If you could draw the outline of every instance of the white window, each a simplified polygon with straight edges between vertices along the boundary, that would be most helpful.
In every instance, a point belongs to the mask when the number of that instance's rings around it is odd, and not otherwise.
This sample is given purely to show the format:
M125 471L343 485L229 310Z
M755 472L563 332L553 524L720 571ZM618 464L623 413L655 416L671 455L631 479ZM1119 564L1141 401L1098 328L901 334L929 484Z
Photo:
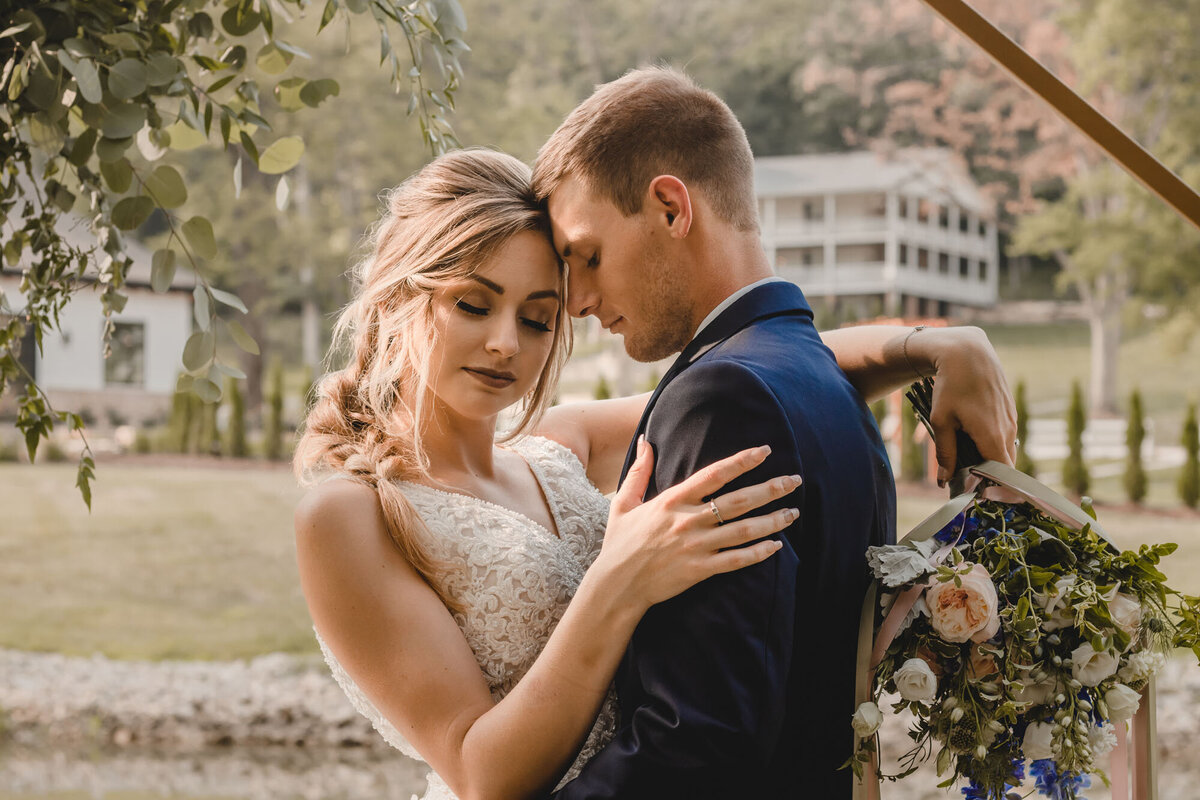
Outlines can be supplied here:
M105 384L115 385L145 386L145 328L144 323L117 322L114 327L110 343L111 351L105 363Z

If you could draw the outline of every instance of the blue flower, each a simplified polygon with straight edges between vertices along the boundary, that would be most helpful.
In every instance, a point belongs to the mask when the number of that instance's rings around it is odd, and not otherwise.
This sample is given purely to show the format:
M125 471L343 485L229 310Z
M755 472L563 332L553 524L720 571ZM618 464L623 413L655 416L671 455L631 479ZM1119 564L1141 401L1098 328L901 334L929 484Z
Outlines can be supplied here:
M1090 777L1085 774L1081 775L1070 772L1058 773L1054 759L1042 759L1031 762L1029 771L1036 779L1035 786L1041 794L1054 800L1087 800L1083 796L1077 793L1079 789L1088 788L1091 784Z
M943 544L952 543L956 541L969 542L980 525L978 519L967 516L967 512L963 511L956 516L933 537Z
M967 786L962 787L961 791L966 800L989 800L987 790L972 779Z

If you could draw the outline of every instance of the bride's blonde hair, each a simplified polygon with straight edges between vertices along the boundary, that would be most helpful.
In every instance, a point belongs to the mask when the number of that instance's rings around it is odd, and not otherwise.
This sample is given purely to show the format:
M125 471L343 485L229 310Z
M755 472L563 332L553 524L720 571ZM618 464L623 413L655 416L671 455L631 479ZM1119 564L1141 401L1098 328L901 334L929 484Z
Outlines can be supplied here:
M528 231L549 236L548 218L531 193L529 168L515 158L485 149L458 150L441 156L385 195L386 211L369 233L370 254L354 267L355 296L337 320L329 359L349 349L349 364L321 379L293 458L293 468L302 485L311 485L339 472L376 489L389 536L408 561L453 611L459 606L442 591L440 577L448 566L433 559L425 542L429 532L395 481L429 479L429 460L422 441L428 403L431 348L435 335L432 298L437 289L469 277L516 234ZM563 302L558 310L551 349L540 377L524 401L517 424L502 437L506 441L529 431L552 403L557 380L570 349L571 328ZM560 267L558 293L565 299L565 273Z

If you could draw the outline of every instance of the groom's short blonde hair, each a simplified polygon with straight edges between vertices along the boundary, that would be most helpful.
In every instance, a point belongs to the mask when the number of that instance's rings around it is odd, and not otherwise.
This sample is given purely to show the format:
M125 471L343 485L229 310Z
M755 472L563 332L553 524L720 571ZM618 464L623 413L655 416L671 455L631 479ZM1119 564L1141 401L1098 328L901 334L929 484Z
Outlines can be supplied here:
M621 78L598 87L592 95L575 108L540 150L533 171L534 194L544 202L569 175L580 176L591 191L610 201L627 217L640 212L649 182L661 174L675 175L692 188L701 190L716 215L741 231L757 231L757 206L753 183L753 156L743 128L727 105L713 93L700 87L686 74L668 67L650 67L631 71Z

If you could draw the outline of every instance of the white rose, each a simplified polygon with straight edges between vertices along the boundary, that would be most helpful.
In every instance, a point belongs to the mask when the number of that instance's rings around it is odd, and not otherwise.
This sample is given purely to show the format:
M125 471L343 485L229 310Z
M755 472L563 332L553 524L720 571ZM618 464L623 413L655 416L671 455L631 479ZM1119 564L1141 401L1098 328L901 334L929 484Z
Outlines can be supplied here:
M1108 609L1113 621L1116 626L1131 637L1130 646L1135 639L1141 623L1142 609L1140 601L1134 596L1123 593L1118 593L1108 601Z
M936 696L937 690L937 679L930 668L922 658L910 658L897 670L893 677L899 694L904 700L927 703L932 701Z
M1072 671L1073 677L1085 686L1093 687L1116 672L1119 662L1119 655L1111 650L1096 652L1090 642L1085 642L1076 648L1072 653Z
M1052 678L1048 678L1041 681L1022 679L1022 688L1014 693L1014 699L1019 703L1031 705L1038 705L1046 703L1049 699L1057 694L1060 688L1058 682Z
M1075 622L1075 616L1074 612L1066 608L1058 608L1043 620L1041 627L1045 632L1050 633L1065 628L1074 626Z
M1035 594L1035 600L1049 616L1059 609L1065 606L1068 595L1074 587L1077 580L1076 574L1070 573L1057 580L1047 592Z
M1106 722L1099 726L1089 729L1089 741L1093 756L1097 757L1101 757L1112 751L1115 747L1117 743L1114 727L1109 723Z
M1116 684L1106 693L1104 698L1109 710L1109 719L1114 722L1123 722L1132 718L1139 707L1141 697L1138 692L1123 684Z
M852 717L851 723L855 733L860 738L866 738L874 734L883 721L882 713L876 704L868 701L861 704Z
M874 546L867 549L868 563L876 578L882 581L885 586L893 588L915 581L934 571L928 560L937 544L935 540L930 539L916 542L911 545L894 545Z
M1127 683L1134 683L1147 680L1159 671L1165 663L1165 658L1161 653L1150 651L1141 651L1129 655L1125 666L1118 671L1118 678Z
M1052 747L1052 725L1039 722L1030 724L1026 730L1022 745L1022 750L1025 756L1032 760L1041 760L1055 757Z

